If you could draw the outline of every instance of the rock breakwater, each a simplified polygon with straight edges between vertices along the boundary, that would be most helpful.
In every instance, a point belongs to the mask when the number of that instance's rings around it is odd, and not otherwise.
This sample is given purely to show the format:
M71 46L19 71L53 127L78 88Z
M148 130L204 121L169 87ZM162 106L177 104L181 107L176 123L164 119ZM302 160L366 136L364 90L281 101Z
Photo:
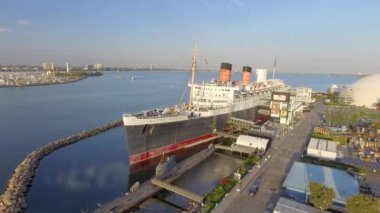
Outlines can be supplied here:
M21 212L26 209L27 205L26 198L28 192L32 184L32 182L39 164L42 159L54 151L58 149L98 134L121 125L123 123L121 119L114 121L86 131L83 131L77 134L69 136L65 138L54 141L42 147L41 147L27 155L26 157L15 169L12 176L8 182L7 186L4 192L0 197L0 212L9 213L17 212Z

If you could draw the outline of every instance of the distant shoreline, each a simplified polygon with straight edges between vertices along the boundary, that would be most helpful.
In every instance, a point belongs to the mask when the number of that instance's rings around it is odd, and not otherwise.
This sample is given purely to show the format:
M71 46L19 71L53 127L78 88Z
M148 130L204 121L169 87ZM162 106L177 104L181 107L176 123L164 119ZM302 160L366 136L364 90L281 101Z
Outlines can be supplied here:
M163 68L159 68L150 70L149 68L121 68L111 67L107 68L107 67L100 71L103 72L190 72L190 70L186 69ZM366 76L376 74L374 73L343 73L323 72L324 71L318 72L313 72L285 71L278 71L275 73L280 74L278 73L287 74L321 74L335 76L357 76L364 77ZM13 73L22 72L26 73L33 72L41 72L39 71L32 70L22 71L6 71L0 70L0 73ZM201 69L197 71L200 72L217 72L220 71L216 69L204 70L206 69ZM268 73L272 73L272 70L268 69ZM238 73L241 73L241 70L238 70L237 74ZM233 71L233 74L237 72Z
M18 88L34 86L45 86L59 84L64 84L76 82L87 78L87 76L83 77L79 77L78 79L73 79L67 80L60 82L55 82L39 83L26 84L18 85L0 85L0 88Z
M359 74L357 73L339 73L319 72L302 72L284 71L276 71L276 74L300 74L313 75L318 74L336 76L358 76L365 77L363 76L373 75L374 73ZM103 70L103 72L163 72L161 71L168 72L190 72L190 70L178 69L163 69L151 70L143 69L123 70L117 70L105 69L107 70ZM196 70L199 72L219 72L219 70ZM238 72L231 72L234 73L240 73L243 71L239 70ZM268 73L272 73L272 71L268 69Z

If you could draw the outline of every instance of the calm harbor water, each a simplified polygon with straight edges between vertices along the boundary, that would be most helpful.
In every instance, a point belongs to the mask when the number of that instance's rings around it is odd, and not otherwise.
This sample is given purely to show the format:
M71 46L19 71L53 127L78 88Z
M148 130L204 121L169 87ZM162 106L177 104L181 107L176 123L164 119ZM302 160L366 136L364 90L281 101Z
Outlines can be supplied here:
M184 88L189 74L185 72L107 72L103 76L90 78L70 84L17 88L0 88L0 190L3 190L16 165L31 151L56 139L120 118L123 112L136 112L147 109L169 106L177 104ZM94 209L97 203L104 202L126 191L129 185L129 165L124 130L120 127L57 151L44 159L41 163L28 196L28 207L27 212L78 212L84 209ZM311 87L318 91L324 91L332 83L350 83L356 80L358 76L332 76L325 74L296 74L280 73L276 76L292 86L302 86ZM202 72L196 77L199 81L218 77L218 72ZM234 79L239 79L239 73L234 73ZM129 80L132 76L136 77L134 81Z
M222 178L224 178L228 176L240 166L243 161L232 156L226 155L216 152L205 161L199 164L198 166L187 172L176 181L173 184L180 187L200 195L204 196L214 188ZM180 207L180 209L187 209L189 204L188 200L182 197L166 191L161 191L158 196L160 200L153 198L146 201L140 205L139 213L160 212L169 212L172 210L178 213L180 210L174 208L176 207ZM162 205L169 202L173 206ZM159 202L164 201L166 202Z
M228 176L240 166L242 162L242 160L234 158L234 157L216 153L209 158L190 171L186 173L173 184L188 190L197 194L205 196L209 192L218 184L218 181ZM163 192L161 198L169 203L173 203L177 206L187 209L189 204L188 200L176 195L172 193Z

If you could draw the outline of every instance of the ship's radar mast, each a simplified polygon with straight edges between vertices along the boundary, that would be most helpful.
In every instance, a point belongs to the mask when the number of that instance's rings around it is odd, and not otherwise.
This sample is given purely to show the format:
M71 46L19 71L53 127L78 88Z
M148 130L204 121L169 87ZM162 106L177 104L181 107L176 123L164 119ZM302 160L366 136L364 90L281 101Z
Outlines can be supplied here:
M193 59L192 67L191 69L192 73L191 78L191 87L189 97L189 102L188 107L190 111L192 108L192 98L194 86L194 82L195 74L197 67L197 59L198 43L198 39L195 44Z

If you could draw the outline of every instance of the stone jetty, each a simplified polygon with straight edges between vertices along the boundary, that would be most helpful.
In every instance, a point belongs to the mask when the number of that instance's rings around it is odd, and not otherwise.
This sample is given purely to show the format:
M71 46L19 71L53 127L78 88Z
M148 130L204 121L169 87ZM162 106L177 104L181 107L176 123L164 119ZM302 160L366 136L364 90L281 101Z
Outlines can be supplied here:
M69 136L65 138L54 141L38 149L27 155L25 159L16 167L12 176L8 182L7 186L4 192L0 197L0 212L9 213L17 212L21 212L25 210L27 206L26 197L31 185L40 161L45 157L54 151L58 149L98 134L121 125L123 123L121 119L109 123L86 131L83 131L77 134Z

